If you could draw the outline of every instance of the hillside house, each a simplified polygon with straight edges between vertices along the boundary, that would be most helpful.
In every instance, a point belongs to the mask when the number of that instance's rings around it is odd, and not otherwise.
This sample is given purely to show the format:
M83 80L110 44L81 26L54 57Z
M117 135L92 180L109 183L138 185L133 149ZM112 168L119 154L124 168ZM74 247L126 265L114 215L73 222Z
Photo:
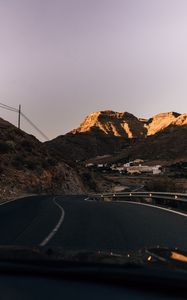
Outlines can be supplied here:
M95 165L92 163L88 163L84 166L87 168L93 167Z
M132 166L128 168L127 169L128 174L137 174L146 173L150 173L154 175L159 174L163 171L161 171L161 167L160 165L152 166L144 166L141 165L137 166Z

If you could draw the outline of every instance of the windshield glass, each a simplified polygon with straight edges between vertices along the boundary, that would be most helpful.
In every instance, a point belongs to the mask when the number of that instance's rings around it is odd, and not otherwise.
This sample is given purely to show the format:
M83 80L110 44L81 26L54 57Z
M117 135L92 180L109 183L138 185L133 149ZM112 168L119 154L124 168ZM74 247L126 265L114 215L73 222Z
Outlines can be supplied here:
M29 0L0 0L0 34L1 38L0 67L0 260L44 261L49 260L79 262L110 265L160 265L164 269L171 265L175 268L185 270L187 263L187 120L186 105L187 92L186 81L187 59L187 20L186 16L187 2L170 0Z

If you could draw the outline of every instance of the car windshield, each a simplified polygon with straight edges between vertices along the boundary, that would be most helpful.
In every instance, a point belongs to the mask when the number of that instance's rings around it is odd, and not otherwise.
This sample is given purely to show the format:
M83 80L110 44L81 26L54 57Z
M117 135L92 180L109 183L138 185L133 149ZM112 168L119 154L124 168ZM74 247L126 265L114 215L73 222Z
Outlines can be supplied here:
M52 261L58 268L68 262L72 267L73 262L86 265L119 266L127 270L130 266L159 266L163 269L172 268L186 274L187 258L187 123L186 102L187 94L186 81L187 65L186 18L187 2L180 0L60 0L0 0L0 33L1 39L0 66L0 261L30 263Z

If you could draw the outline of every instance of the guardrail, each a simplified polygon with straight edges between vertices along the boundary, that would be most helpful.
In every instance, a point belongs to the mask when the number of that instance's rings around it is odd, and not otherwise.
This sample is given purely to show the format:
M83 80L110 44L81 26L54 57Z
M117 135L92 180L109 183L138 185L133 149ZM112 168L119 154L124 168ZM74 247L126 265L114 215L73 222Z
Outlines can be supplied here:
M153 205L158 206L164 206L168 207L172 209L173 208L185 211L187 211L187 194L183 193L179 193L157 192L119 192L117 193L110 193L92 194L88 195L89 197L90 198L102 201L132 201L144 203Z

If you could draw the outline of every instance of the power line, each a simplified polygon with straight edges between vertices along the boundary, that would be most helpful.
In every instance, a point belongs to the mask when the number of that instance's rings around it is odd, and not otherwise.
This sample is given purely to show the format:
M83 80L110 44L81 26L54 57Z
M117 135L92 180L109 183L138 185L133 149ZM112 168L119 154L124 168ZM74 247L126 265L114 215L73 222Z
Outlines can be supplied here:
M25 119L31 126L35 128L35 130L39 132L46 140L49 140L49 138L35 125L26 115L21 112L21 115L24 119L25 117Z
M44 139L49 140L49 138L34 124L26 115L21 112L21 107L19 104L19 109L17 109L15 108L2 103L0 103L0 108L7 109L5 110L12 111L18 113L18 126L20 129L20 115L37 131L40 135L44 137Z
M0 103L0 107L4 109L16 112L18 112L18 109L15 108L4 104L2 103Z
M5 104L0 102L0 104L6 107L11 108L17 110L17 109L11 106L9 106Z
M7 109L5 110L16 112L16 113L18 112L12 109L6 108L0 105L0 108Z

